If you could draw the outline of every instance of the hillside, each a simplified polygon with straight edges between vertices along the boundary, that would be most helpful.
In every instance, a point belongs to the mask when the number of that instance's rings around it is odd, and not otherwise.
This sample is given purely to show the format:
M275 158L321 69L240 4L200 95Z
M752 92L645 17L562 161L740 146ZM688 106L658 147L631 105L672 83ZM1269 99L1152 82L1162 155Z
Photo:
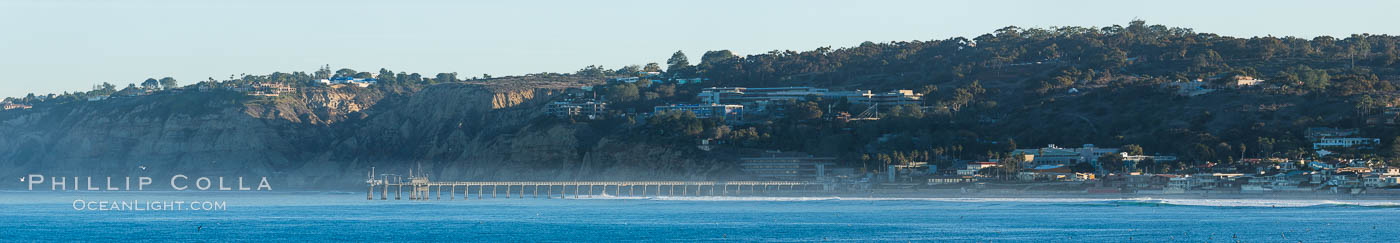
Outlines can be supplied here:
M728 178L740 177L734 158L745 152L765 150L801 151L839 158L840 165L873 172L892 162L927 161L946 169L957 161L994 159L1016 148L1088 144L1110 147L1139 144L1147 153L1179 155L1183 161L1153 168L1181 168L1211 162L1229 164L1245 157L1316 157L1302 131L1310 127L1360 128L1364 136L1385 140L1378 150L1338 151L1342 157L1393 158L1392 141L1400 135L1387 111L1400 104L1395 88L1400 72L1400 37L1362 34L1342 38L1230 37L1133 21L1127 26L1026 29L1008 27L974 38L864 44L847 48L772 52L741 57L724 50L704 53L697 65L690 65L679 51L660 80L696 77L709 80L702 84L603 84L608 77L639 75L640 66L608 71L593 65L575 74L549 74L461 80L446 72L432 78L383 70L377 75L361 72L277 73L195 85L203 87L276 83L296 90L267 98L229 91L164 91L148 95L84 101L90 95L122 94L112 88L56 96L6 99L34 107L0 112L0 176L18 177L28 173L138 175L152 174L273 175L279 185L296 188L341 188L356 185L370 167L396 174L418 164L438 178L537 180ZM881 120L853 122L787 117L737 124L680 116L646 117L654 105L697 102L696 92L710 86L770 87L795 86L874 90L908 89L924 95L923 103L913 107L882 107ZM593 86L616 116L600 120L557 119L544 114L545 103L565 99L564 93L581 86ZM379 77L380 83L367 87L318 87L314 77ZM866 108L838 101L815 100L803 105L818 113L859 112ZM1193 80L1215 91L1186 96L1176 86ZM712 139L719 147L709 153L695 148L699 139ZM1226 81L1247 77L1265 80L1260 84L1232 85Z

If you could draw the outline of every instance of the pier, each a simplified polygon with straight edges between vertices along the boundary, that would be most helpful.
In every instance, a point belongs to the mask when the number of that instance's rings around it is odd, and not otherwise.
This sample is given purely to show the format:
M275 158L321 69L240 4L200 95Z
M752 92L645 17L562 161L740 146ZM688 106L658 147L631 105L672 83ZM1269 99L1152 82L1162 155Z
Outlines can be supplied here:
M821 190L825 184L814 182L790 181L431 181L425 176L410 176L406 178L388 174L377 177L372 177L366 181L368 185L367 200L374 200L377 191L380 200L388 200L391 193L394 200L445 200L456 200L459 193L465 201L473 196L477 199L498 198L536 198L555 199L589 197L606 195L631 197L662 196L733 196L758 195L782 191Z

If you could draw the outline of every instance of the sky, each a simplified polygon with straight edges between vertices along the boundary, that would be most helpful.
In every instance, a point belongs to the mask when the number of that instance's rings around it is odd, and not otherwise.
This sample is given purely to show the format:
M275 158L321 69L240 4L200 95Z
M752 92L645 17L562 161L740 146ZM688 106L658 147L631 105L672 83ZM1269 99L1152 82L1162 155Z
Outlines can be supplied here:
M854 46L864 41L885 42L973 37L1007 26L1030 27L1126 25L1132 19L1230 36L1348 36L1355 33L1400 35L1399 1L1117 1L1041 1L1037 0L963 1L838 1L816 0L794 1L735 0L682 1L332 1L324 0L172 1L66 1L0 0L0 74L0 97L88 90L103 81L123 86L150 78L173 77L187 85L211 77L221 80L233 75L314 70L323 65L373 72L381 68L430 76L442 72L458 72L460 77L514 75L543 72L571 72L592 64L614 69L629 64L662 63L679 49L695 62L707 50L728 49L742 56L775 50L808 50L828 46L836 48Z

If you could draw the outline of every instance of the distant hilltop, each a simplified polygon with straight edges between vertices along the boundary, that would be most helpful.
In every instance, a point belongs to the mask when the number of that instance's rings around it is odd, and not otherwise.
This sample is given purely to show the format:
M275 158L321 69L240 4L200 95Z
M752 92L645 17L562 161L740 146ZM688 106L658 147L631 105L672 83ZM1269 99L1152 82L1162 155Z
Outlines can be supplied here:
M390 171L421 163L433 176L481 180L524 180L749 178L739 159L764 151L802 152L834 160L833 165L856 177L886 171L894 165L921 164L952 171L974 162L1008 158L1018 149L1049 147L1054 144L1093 144L1106 148L1135 148L1141 153L1170 156L1173 160L1111 170L1153 172L1249 170L1242 160L1273 157L1303 159L1376 158L1391 164L1400 154L1396 82L1400 74L1400 37L1362 34L1345 37L1230 37L1134 21L1125 26L1033 28L1006 27L974 38L867 43L852 47L770 52L743 56L724 50L705 52L694 64L679 50L666 62L610 68L592 65L573 73L544 73L505 77L460 77L454 72L428 76L382 69L374 73L347 69L237 76L182 85L170 77L122 86L103 83L88 91L9 98L0 101L0 175L18 177L28 173L138 176L142 173L194 171L268 175L273 183L293 187L355 187L369 166ZM1357 129L1349 139L1323 141L1307 136L1308 128ZM1079 168L1109 174L1101 164Z

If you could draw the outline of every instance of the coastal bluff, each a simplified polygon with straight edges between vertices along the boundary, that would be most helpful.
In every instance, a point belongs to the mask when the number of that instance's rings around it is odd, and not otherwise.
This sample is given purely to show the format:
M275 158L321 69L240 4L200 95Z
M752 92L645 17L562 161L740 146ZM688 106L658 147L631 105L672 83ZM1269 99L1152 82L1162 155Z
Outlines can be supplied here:
M17 178L36 173L54 176L131 177L182 174L193 176L267 176L278 189L359 189L370 166L380 173L406 174L410 167L420 167L433 178L492 180L571 180L593 178L701 178L733 172L733 165L686 154L695 148L655 145L594 133L587 123L545 122L545 103L584 83L539 81L507 84L479 82L447 83L395 90L344 86L306 88L272 97L258 97L230 91L180 92L83 102L0 112L0 169L0 177Z

